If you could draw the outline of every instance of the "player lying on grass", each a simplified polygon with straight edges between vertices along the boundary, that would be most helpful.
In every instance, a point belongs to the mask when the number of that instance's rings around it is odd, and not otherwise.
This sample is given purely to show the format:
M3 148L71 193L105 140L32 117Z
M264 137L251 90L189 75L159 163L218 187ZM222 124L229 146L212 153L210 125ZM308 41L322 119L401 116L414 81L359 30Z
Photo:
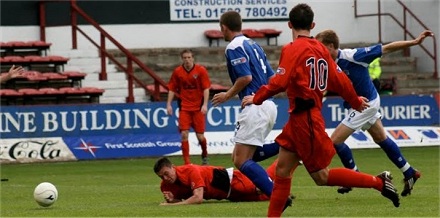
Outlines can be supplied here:
M167 157L162 157L155 162L154 171L162 180L160 188L166 201L160 204L161 205L201 204L204 200L214 199L221 200L226 199L232 201L265 201L270 199L267 196L257 189L250 179L249 179L238 170L233 170L233 168L226 168L218 166L196 165L193 164L189 165L175 166ZM272 179L274 176L274 171L277 161L275 161L266 171Z

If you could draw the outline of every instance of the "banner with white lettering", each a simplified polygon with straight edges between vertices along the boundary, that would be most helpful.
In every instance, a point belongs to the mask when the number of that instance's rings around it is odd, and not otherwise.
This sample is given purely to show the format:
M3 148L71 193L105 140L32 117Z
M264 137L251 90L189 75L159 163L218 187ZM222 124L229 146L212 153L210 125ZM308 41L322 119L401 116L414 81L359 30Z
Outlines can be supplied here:
M181 149L180 147L181 143L180 134L163 134L158 133L154 134L128 134L120 135L98 136L70 137L63 137L64 141L78 160L91 159L127 158L140 157L155 157L169 155L177 152L180 153Z
M166 105L163 101L154 103L115 104L77 105L59 105L55 107L37 106L2 106L0 113L0 133L1 139L12 138L25 138L44 137L105 136L127 134L178 134L178 108L174 101L175 116L168 116L166 112ZM382 96L381 101L381 111L383 126L434 126L439 125L439 107L432 95L417 96L412 94L407 96ZM206 132L234 131L236 119L241 109L239 100L231 100L217 107L209 106L206 118ZM346 115L348 110L343 108L343 101L338 97L329 97L324 100L322 110L327 128L335 128ZM289 105L287 99L273 99L278 108L278 115L274 129L282 129L283 125L287 122Z
M242 19L284 19L288 18L289 11L293 3L291 0L289 5L287 0L169 0L170 4L170 21L213 20L218 21L221 15L227 11L234 10L241 14Z

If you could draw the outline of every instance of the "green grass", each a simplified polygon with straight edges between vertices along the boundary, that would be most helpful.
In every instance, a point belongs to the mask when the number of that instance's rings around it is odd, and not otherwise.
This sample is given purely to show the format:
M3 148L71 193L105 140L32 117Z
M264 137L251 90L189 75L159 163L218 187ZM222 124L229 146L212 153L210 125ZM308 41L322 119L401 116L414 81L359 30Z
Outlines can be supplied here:
M206 201L201 205L179 206L158 206L163 199L159 189L160 180L154 173L152 167L156 159L134 159L24 164L1 164L1 178L9 178L8 182L1 182L1 217L159 217L209 217L256 217L266 216L268 202L242 202L236 203L212 200ZM317 187L302 166L296 170L292 184L292 192L298 197L294 202L294 206L289 208L285 211L284 216L355 217L361 216L368 217L439 217L439 147L401 148L408 162L422 172L422 177L417 183L411 196L402 198L400 208L394 208L390 202L373 189L355 189L348 194L341 195L336 192L336 187ZM384 170L391 170L394 176L394 181L400 193L403 187L402 181L403 176L380 149L364 149L353 151L357 164L363 172L370 173L375 175ZM59 192L58 201L50 207L46 208L39 207L33 199L33 190L37 184L44 181L55 184ZM233 166L229 155L212 155L209 162L213 165ZM177 164L182 164L181 157L170 157ZM335 156L332 166L341 166L339 159ZM269 165L273 159L260 163L265 166ZM199 156L193 156L192 160L199 160Z

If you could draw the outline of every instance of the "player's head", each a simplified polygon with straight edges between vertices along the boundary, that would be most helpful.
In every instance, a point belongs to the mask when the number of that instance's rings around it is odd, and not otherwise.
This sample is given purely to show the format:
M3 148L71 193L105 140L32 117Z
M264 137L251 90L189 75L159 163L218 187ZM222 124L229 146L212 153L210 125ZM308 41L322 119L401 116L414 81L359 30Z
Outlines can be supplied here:
M154 167L154 172L164 181L168 183L174 183L176 180L177 179L176 172L172 163L168 158L165 157L161 157L163 158L158 159L155 164Z
M306 4L302 3L301 3L292 8L289 14L289 27L294 29L297 30L309 30L313 29L314 25L314 13L310 6Z
M335 31L331 30L324 30L316 35L315 38L319 41L326 46L329 51L334 59L336 58L339 47L339 39Z
M193 52L189 49L183 49L180 54L183 64L185 68L192 68L194 64L194 57Z
M242 21L241 17L239 13L235 11L228 11L224 13L223 13L220 18L220 27L226 41L231 41L235 34L241 32L242 28Z

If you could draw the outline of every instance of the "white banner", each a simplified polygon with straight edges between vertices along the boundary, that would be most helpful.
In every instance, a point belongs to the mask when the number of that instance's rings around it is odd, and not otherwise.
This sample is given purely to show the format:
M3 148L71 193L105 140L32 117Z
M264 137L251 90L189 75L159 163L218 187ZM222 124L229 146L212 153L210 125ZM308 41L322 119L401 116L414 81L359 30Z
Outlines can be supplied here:
M440 127L385 127L385 131L390 139L396 142L399 147L408 147L431 146L440 146ZM234 132L206 132L205 134L208 144L208 154L231 154L233 150L234 146L233 140ZM351 149L370 148L381 148L373 140L368 132L358 131L349 137L345 142ZM189 139L190 143L190 155L201 155L201 149L194 133L190 133ZM266 141L268 143L273 142L277 135L281 133L281 130L272 130ZM330 136L334 130L333 128L331 129L325 129ZM181 155L181 152L176 152L175 155Z
M170 20L173 21L207 20L218 20L223 13L230 10L234 10L240 13L243 19L283 19L288 18L289 10L290 10L286 0L170 0Z
M15 162L25 163L28 162L34 162L61 161L67 161L76 160L75 156L74 156L61 137L55 137L51 138L37 138L15 139L0 139L0 163Z

